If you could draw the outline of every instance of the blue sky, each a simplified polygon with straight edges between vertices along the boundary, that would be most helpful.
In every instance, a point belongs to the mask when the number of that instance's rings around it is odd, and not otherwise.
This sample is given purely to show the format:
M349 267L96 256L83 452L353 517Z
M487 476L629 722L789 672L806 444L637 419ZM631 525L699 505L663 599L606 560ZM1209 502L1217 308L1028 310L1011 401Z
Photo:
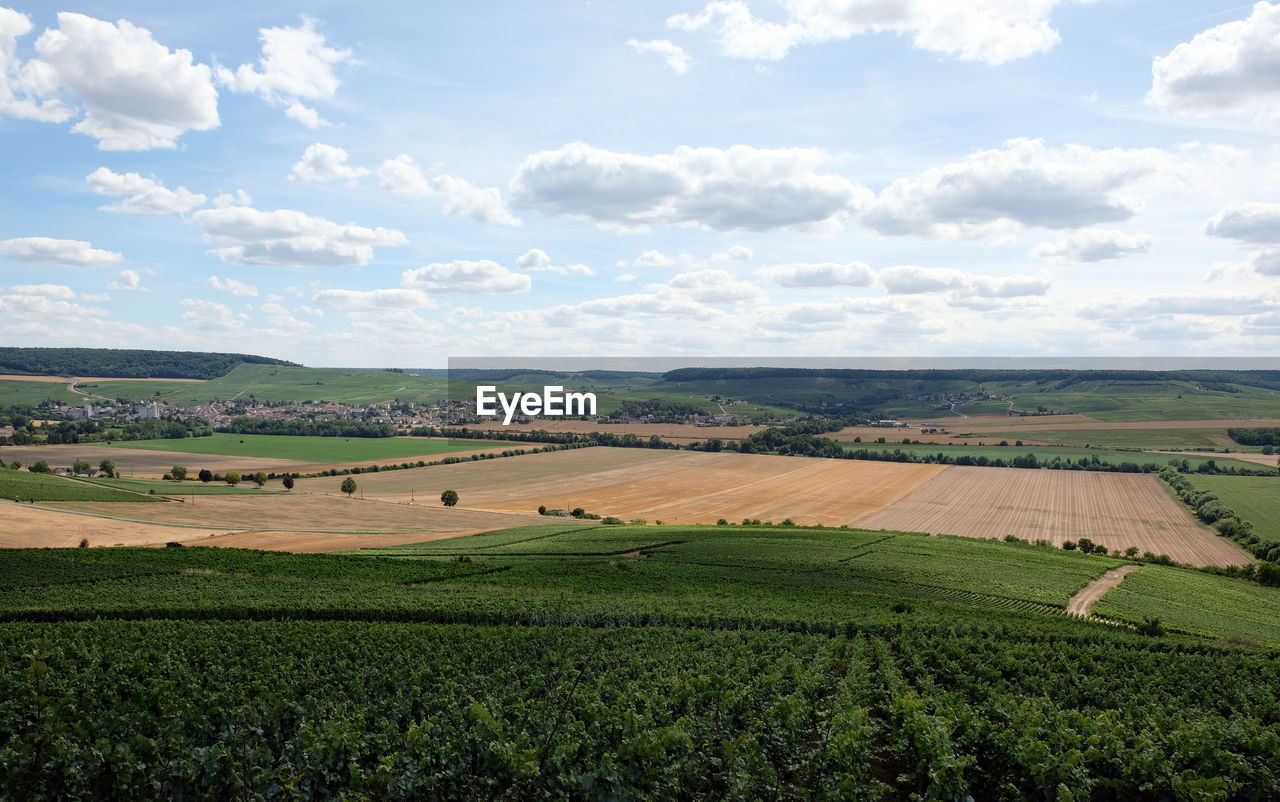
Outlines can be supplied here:
M668 2L188 4L130 3L19 4L0 11L0 342L11 345L80 345L232 350L273 355L316 365L441 367L448 356L674 356L1275 355L1280 349L1280 176L1275 138L1280 107L1280 6L1143 0L956 0L940 12L922 0L685 0Z

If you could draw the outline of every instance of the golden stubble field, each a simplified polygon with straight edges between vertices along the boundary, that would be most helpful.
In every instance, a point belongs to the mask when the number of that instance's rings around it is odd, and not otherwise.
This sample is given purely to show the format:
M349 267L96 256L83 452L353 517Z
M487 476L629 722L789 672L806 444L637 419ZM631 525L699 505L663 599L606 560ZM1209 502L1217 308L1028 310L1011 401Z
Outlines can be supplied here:
M575 420L544 419L528 424L515 423L504 427L499 421L470 425L469 428L491 431L526 432L540 430L552 432L584 433L596 431L621 436L633 434L644 440L656 435L667 441L681 443L703 441L713 438L725 440L739 440L769 427L745 425L739 426L700 426L689 424L629 423L606 424L590 420Z
M1142 552L1164 553L1178 561L1202 565L1243 564L1251 560L1242 550L1197 522L1154 476L1136 474L953 466L892 506L858 522L861 528L909 531L988 538L1011 534L1027 540L1046 539L1057 545L1086 536L1111 548L1137 547Z
M535 512L539 505L564 509L580 507L592 513L676 524L711 523L722 517L735 522L747 518L780 521L788 517L798 524L849 525L871 512L884 508L944 470L944 466L681 451L594 447L511 458L357 476L367 498L403 501L411 496L437 498L444 488L459 491L462 507L505 512ZM299 480L296 491L331 494L339 491L333 479Z

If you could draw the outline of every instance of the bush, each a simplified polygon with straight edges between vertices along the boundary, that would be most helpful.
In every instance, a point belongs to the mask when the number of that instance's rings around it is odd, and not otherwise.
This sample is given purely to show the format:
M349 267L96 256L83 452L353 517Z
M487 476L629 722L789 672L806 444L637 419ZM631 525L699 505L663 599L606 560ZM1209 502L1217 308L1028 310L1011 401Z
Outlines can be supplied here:
M1062 547L1064 550L1073 551L1077 550L1077 543L1072 540L1067 540L1063 542Z
M625 523L621 518L611 516L603 518L602 523L606 525L621 525Z
M1135 627L1136 631L1141 634L1156 637L1160 637L1165 635L1166 631L1162 625L1161 620L1157 617L1146 617L1143 622Z

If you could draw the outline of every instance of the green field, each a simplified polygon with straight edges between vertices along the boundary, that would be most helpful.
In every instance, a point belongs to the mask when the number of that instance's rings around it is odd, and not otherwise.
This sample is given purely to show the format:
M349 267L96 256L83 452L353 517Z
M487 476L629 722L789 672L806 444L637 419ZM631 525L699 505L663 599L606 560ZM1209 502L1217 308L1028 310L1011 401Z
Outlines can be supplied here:
M191 480L181 482L147 479L123 478L110 479L100 478L90 478L82 481L105 487L132 491L138 493L172 496L205 495L235 495L269 493L280 491L260 490L246 475L241 485L236 486L214 483L207 483Z
M1253 525L1255 534L1264 541L1280 542L1280 478L1187 475L1194 488L1215 492L1224 504Z
M1096 458L1102 463L1116 465L1126 462L1140 464L1154 463L1162 467L1172 460L1186 459L1193 469L1211 460L1223 467L1233 467L1254 470L1264 467L1253 463L1230 459L1228 455L1216 458L1130 451L1120 451L1097 448L1058 446L1015 446L1016 438L1009 438L1009 446L990 445L978 446L935 444L905 444L892 442L892 437L886 437L886 443L839 441L850 451L867 450L872 452L897 451L920 456L943 454L952 458L962 456L1009 461L1016 457L1033 453L1041 463L1057 458L1073 461Z
M34 473L0 468L0 498L27 501L94 501L117 502L144 502L158 499L84 481L47 474Z
M35 406L46 401L53 401L68 404L78 404L89 400L69 391L65 384L39 381L12 380L0 380L0 408L11 406Z
M1108 616L1139 622L1155 611L1174 632L1159 637L1062 615L1069 595L1118 561L997 541L819 528L613 527L556 523L348 555L303 555L194 547L0 550L0 689L0 787L5 798L193 798L900 799L1268 798L1280 771L1280 590L1180 569L1144 566L1102 601Z
M987 429L975 430L975 435L992 441L1022 439L1061 444L1065 446L1136 449L1145 450L1188 449L1195 450L1216 450L1231 446L1238 451L1250 450L1231 443L1223 429L1090 429L1068 430L1038 430L1028 427L1015 429ZM963 432L963 426L953 424L952 431Z
M474 441L413 438L357 438L215 433L209 437L131 441L119 442L117 447L181 453L286 459L313 462L356 462L450 453L488 448L501 448L508 444L501 441Z

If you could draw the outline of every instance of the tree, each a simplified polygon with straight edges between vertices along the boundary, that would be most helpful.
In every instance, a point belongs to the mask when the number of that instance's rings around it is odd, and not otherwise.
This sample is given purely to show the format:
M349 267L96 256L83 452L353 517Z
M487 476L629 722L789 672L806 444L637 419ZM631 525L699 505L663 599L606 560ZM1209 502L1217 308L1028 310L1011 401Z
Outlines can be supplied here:
M74 475L78 475L86 473L90 470L91 464L86 460L80 459L75 461L72 466L72 472Z
M1063 542L1062 547L1064 550L1073 551L1077 549L1077 543L1072 540L1067 540Z
M459 494L453 489L443 491L440 498L445 507L455 507L459 500Z
M235 471L227 471L224 476L224 481L228 484L234 486L238 484L241 480L241 477L239 473Z
M265 472L260 471L253 474L251 478L254 481L258 488L262 488L267 483L267 476Z
M31 465L28 470L33 473L52 473L51 468L46 460L39 460Z
M340 488L342 492L346 494L350 497L356 491L357 487L355 480L349 477L346 477L341 484Z
M102 459L99 464L99 470L106 478L115 478L117 474L116 469L116 464L110 459Z
M1132 558L1136 557L1139 551L1138 547L1134 546L1130 546L1125 550L1124 554L1128 557Z
M1078 547L1081 552L1087 554L1093 553L1094 549L1094 544L1092 540L1088 538L1080 538L1078 542Z
M186 480L188 471L186 467L176 465L171 468L170 473L174 480L181 481Z
M198 477L201 482L207 483L213 481L213 474L210 470L206 469L201 469L198 474Z
M286 490L292 490L295 484L294 478L290 475L286 474L282 480L282 484Z

